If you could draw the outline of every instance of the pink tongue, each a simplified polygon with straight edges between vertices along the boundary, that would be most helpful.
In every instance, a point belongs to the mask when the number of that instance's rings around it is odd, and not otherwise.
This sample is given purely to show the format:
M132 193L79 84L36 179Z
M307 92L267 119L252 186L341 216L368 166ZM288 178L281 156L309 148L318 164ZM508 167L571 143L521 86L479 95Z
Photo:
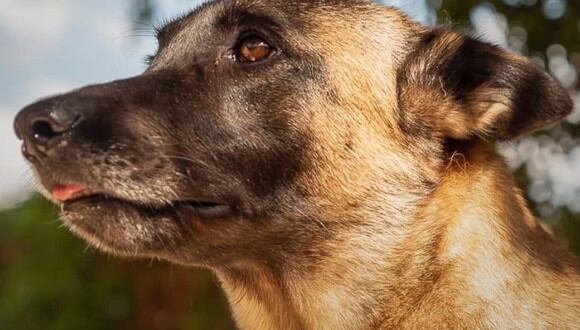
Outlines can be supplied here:
M55 200L62 202L69 200L75 195L85 190L85 188L81 186L72 184L69 184L65 185L55 185L52 191L52 195Z

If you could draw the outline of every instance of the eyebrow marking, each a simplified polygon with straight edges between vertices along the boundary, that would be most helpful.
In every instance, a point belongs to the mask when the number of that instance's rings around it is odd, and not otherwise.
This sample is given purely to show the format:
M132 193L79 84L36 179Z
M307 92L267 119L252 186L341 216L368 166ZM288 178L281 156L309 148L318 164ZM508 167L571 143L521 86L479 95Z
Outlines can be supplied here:
M235 8L234 9L221 15L216 21L216 25L221 28L231 28L237 26L244 26L253 25L266 26L271 29L275 30L279 30L283 27L272 19L271 15L249 11L250 10Z

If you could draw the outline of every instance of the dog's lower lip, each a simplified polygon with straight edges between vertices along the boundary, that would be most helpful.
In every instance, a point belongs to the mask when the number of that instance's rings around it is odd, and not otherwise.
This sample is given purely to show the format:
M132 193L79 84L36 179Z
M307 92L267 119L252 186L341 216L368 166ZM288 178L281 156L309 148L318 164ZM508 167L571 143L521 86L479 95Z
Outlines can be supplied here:
M65 207L70 205L83 203L92 201L96 201L101 199L105 199L108 197L102 194L85 194L83 195L79 195L79 196L62 202L62 203Z
M141 203L114 197L104 194L95 193L93 194L80 195L76 198L72 199L63 202L65 209L69 209L74 206L86 203L98 203L99 201L114 200L139 208L143 208L151 211L160 210L185 210L189 213L193 213L193 215L206 218L211 218L224 217L232 213L233 208L228 204L223 203L197 200L191 200L175 201L168 204L164 204L156 205Z

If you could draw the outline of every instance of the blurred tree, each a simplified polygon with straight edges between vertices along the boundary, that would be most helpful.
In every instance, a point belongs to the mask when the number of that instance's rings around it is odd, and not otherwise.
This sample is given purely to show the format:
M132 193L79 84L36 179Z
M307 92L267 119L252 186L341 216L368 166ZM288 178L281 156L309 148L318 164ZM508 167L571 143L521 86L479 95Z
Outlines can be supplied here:
M154 0L132 0L131 5L131 9L130 14L134 22L138 22L147 23L151 24L153 21L155 12L157 8Z

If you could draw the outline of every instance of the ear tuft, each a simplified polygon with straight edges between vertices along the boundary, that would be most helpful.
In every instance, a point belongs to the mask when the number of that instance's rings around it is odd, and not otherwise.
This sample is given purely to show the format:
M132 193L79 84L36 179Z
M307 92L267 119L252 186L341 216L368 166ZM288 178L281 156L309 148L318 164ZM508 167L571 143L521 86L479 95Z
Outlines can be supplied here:
M413 51L409 54L398 71L397 77L398 87L398 98L403 126L412 127L419 125L432 129L446 137L457 139L468 139L474 136L489 136L500 139L510 139L555 122L570 113L573 106L571 98L564 88L533 62L522 56L509 53L497 47L460 34L442 29L433 29L424 34Z

